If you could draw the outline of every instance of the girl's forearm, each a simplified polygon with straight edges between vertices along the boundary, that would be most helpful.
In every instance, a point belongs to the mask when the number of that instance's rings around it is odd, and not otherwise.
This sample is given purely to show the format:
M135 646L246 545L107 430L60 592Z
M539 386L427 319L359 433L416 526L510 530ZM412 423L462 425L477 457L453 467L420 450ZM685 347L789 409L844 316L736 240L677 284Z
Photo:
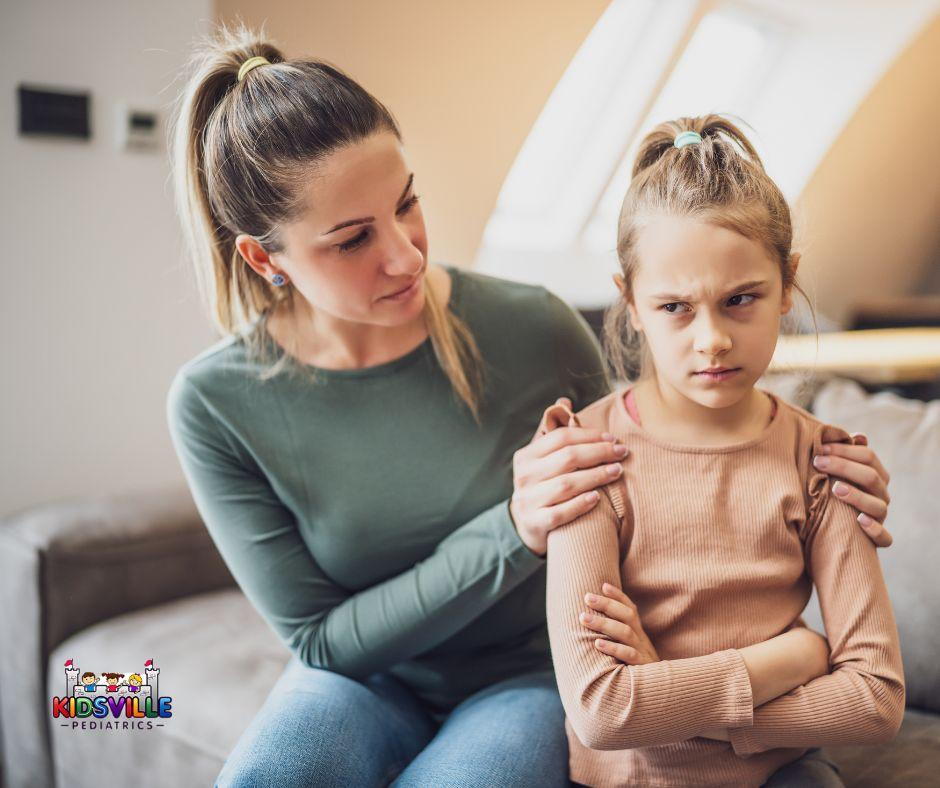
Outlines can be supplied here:
M827 641L815 632L802 627L798 627L761 643L739 649L747 668L750 679L754 708L760 706L829 672L829 653Z
M829 672L829 651L826 639L807 628L796 628L761 643L738 649L745 663L750 679L753 702L755 708L779 697ZM700 735L705 738L730 741L730 735L727 729L715 729L704 730Z

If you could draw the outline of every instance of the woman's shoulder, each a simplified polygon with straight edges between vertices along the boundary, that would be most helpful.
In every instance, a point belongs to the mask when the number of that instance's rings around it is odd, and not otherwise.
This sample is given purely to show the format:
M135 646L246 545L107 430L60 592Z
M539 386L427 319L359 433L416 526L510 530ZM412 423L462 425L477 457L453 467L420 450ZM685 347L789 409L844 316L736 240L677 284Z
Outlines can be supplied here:
M527 319L537 316L548 316L554 301L563 302L543 286L534 284L505 279L474 270L443 264L444 268L449 271L453 280L452 302L456 312L462 308L478 312L482 310L509 321L516 319L523 313Z
M246 372L247 355L242 335L234 334L222 338L200 351L180 365L173 380L184 379L205 386L212 386L218 380L226 377L230 383L233 374Z
M584 317L563 299L543 286L507 280L477 272L454 269L455 311L488 346L490 354L497 357L503 355L515 361L527 356L543 367L554 367L564 386L575 385L575 402L591 401L595 395L610 391L600 344Z
M167 394L167 409L171 413L203 407L210 402L218 404L233 398L238 399L246 393L254 393L261 381L259 376L263 369L258 359L248 352L243 334L236 333L222 338L200 351L180 365L172 379Z

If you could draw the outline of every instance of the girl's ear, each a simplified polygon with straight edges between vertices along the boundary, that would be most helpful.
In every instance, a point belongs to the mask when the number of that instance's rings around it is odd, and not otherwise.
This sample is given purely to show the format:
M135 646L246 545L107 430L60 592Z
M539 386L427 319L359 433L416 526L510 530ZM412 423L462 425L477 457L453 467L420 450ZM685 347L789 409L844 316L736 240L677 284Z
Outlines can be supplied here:
M638 332L643 332L643 328L642 324L638 318L636 310L632 303L628 303L627 307L630 323L633 329Z
M793 285L785 289L782 296L781 307L781 314L785 314L789 312L793 305L792 297ZM790 258L789 265L791 282L795 278L801 257L800 253L792 253Z
M628 314L631 326L637 331L642 331L642 326L637 317L635 309L626 291L625 282L621 274L614 274L613 279L616 286L621 295L626 301Z

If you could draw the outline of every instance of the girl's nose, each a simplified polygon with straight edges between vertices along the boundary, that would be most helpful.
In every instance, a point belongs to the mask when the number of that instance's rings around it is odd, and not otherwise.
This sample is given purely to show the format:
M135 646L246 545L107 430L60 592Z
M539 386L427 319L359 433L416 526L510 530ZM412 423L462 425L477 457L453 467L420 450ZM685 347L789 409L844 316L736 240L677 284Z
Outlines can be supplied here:
M694 346L696 351L702 354L714 357L725 353L732 348L731 336L715 321L704 320L696 334Z

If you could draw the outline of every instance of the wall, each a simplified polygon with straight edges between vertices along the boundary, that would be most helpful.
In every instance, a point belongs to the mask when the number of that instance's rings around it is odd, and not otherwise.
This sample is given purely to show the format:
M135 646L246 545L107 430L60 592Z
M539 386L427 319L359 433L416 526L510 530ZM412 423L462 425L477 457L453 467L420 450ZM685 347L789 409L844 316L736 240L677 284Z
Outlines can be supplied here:
M0 226L5 274L0 292L0 329L4 386L0 411L0 514L54 499L135 490L183 480L167 434L164 403L168 384L179 364L213 339L180 263L180 242L164 153L126 153L115 148L116 102L127 100L158 104L171 100L171 85L192 37L212 19L210 0L172 0L155 4L102 0L91 3L38 0L28 3L4 3L0 23L0 166L3 194ZM16 87L22 83L92 91L93 137L88 142L17 137Z
M410 0L406 2L354 2L331 0L303 3L292 0L217 0L218 18L231 22L237 15L254 27L267 20L267 31L288 57L311 56L330 61L349 73L388 106L399 121L428 226L431 258L465 266L471 263L481 235L509 167L551 91L580 44L607 5L607 0L481 0L471 3L454 0Z
M164 421L165 391L178 365L215 340L183 263L165 155L124 153L114 147L114 104L125 99L166 105L174 96L174 81L193 37L219 17L230 19L237 11L252 25L264 21L289 54L310 53L338 63L389 104L400 120L428 218L433 258L468 265L510 164L558 78L607 3L603 0L456 3L422 0L406 3L287 2L174 1L157 6L104 0L88 4L43 0L3 6L0 39L0 169L4 177L0 216L6 276L0 295L4 389L0 419L0 515L48 500L147 489L183 481ZM940 28L936 22L899 58L840 137L807 188L799 208L809 217L806 264L827 304L848 303L867 294L905 293L940 247L935 216L940 199L940 147L924 142L940 125L940 95L927 87L925 75L940 73ZM83 143L19 138L15 131L15 88L21 83L92 89L95 138Z
M940 147L934 138L940 126L940 15L911 42L868 95L834 143L802 193L796 210L804 224L803 239L805 276L814 286L817 299L832 319L842 323L849 317L853 302L915 292L940 262Z
M6 98L0 110L0 150L4 195L0 217L7 275L0 299L0 325L6 385L0 415L3 452L0 467L0 516L37 503L79 496L119 493L184 482L164 422L166 388L179 365L215 340L183 260L165 152L147 154L120 152L115 145L115 104L127 100L166 105L175 97L176 79L193 37L236 12L254 26L268 19L268 29L290 55L311 54L339 64L387 103L400 120L430 228L432 257L468 265L506 172L537 114L579 44L606 5L606 0L456 3L426 0L404 3L275 0L238 3L229 0L143 4L104 0L79 4L56 0L4 5L0 27L0 85ZM92 90L93 139L82 142L17 137L15 129L16 86L22 83Z

